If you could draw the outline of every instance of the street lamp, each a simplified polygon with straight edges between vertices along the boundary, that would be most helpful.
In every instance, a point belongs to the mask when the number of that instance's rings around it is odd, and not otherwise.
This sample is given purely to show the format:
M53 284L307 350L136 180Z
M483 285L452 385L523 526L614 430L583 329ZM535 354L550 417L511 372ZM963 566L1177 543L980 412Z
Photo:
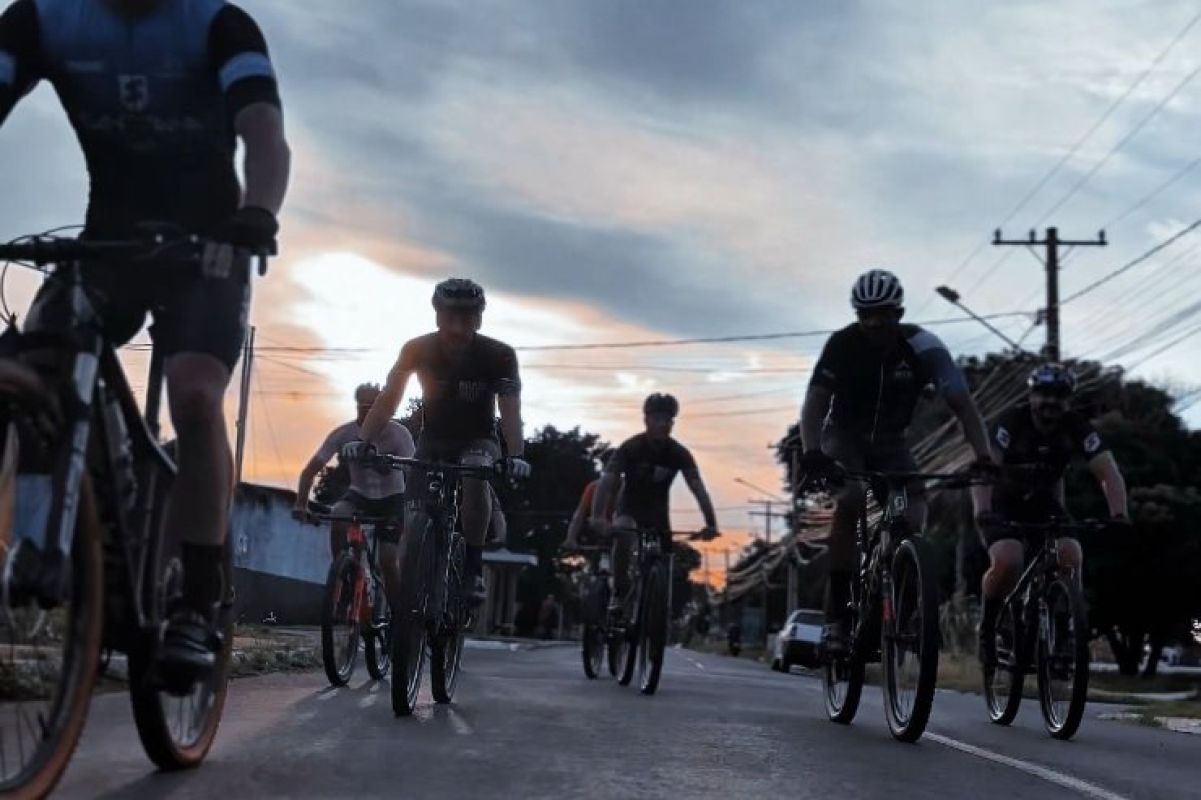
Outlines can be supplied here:
M963 311L969 316L980 323L997 336L1017 352L1026 352L1021 345L1013 340L993 325L986 319L973 311L961 302L961 297L959 293L946 285L937 287L935 291L944 299Z

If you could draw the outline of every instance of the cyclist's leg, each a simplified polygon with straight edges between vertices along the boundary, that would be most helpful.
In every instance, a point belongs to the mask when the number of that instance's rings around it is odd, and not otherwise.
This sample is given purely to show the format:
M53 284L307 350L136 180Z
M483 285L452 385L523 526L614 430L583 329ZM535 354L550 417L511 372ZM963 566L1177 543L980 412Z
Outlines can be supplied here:
M1084 555L1079 541L1073 537L1059 537L1056 541L1060 570L1063 575L1079 582L1081 578Z
M987 667L996 661L995 630L1000 611L1005 598L1016 586L1024 566L1025 554L1025 542L1014 537L1010 531L1003 529L979 530L981 542L986 549L990 559L990 566L983 576L981 584L981 618L978 630L978 656ZM998 499L994 508L1002 518L1011 517L1006 512L1006 504Z
M611 560L614 591L611 598L611 605L621 606L630 592L631 584L631 562L634 540L637 535L638 523L632 516L620 515L614 518L611 529Z
M331 516L344 518L349 517L361 510L363 498L356 492L349 490L332 507L330 511ZM330 541L331 559L336 559L339 553L346 547L349 522L343 519L333 519L330 526Z
M826 601L826 626L822 634L828 645L839 646L847 635L847 606L850 600L850 584L856 561L856 527L865 509L866 497L862 484L857 481L847 481L836 494L836 503L831 526L829 553L829 577ZM865 465L863 448L856 438L827 428L823 436L822 449L831 457L850 470L862 470Z
M404 494L398 494L373 501L371 515L385 518L387 522L376 525L379 566L384 584L384 589L389 598L394 597L400 588L400 555L399 542L403 531L404 519Z
M482 556L494 509L494 496L486 479L464 478L461 509L462 529L466 546L466 567L473 589L471 593L475 600L481 602L486 598L486 587L483 580ZM500 447L494 440L482 439L472 442L461 450L458 461L466 466L492 466L500 457Z

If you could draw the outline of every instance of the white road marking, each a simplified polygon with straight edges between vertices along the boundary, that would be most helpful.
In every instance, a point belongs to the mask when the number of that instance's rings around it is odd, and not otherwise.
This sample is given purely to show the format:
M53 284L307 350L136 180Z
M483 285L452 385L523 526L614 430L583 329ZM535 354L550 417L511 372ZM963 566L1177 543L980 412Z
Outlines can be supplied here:
M953 749L1021 771L1038 778L1098 800L1129 800L1126 797L1080 779L1034 763L1003 755L936 733L926 732L923 738Z
M448 718L452 728L456 734L463 736L471 736L474 732L473 728L467 723L465 719L452 708L448 709Z
M369 708L377 702L380 696L379 694L373 694L369 693L358 702L359 708Z
M319 693L317 699L320 701L327 701L340 694L342 689L338 688L336 689L331 687Z

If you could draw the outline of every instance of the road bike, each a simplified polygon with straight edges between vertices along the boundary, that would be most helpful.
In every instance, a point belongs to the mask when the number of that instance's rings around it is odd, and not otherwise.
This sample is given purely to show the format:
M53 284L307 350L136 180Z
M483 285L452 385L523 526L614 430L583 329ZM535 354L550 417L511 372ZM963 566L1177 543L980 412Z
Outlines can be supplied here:
M233 626L232 564L228 536L224 553L225 585L212 612L221 643L215 668L205 680L184 686L160 674L155 666L169 609L183 590L179 540L163 526L167 495L177 470L172 448L160 445L158 424L165 360L157 346L151 352L144 413L140 412L113 346L104 337L98 314L83 278L83 262L154 263L156 268L184 270L198 279L203 240L163 229L123 242L34 237L0 246L0 259L37 267L54 264L47 280L60 282L70 301L54 333L20 334L12 324L4 335L6 356L0 360L0 403L3 463L0 487L0 550L3 556L3 591L0 595L0 779L0 795L37 798L50 792L66 767L83 728L94 684L102 667L126 660L134 721L147 756L163 770L183 769L200 764L213 743L225 703Z

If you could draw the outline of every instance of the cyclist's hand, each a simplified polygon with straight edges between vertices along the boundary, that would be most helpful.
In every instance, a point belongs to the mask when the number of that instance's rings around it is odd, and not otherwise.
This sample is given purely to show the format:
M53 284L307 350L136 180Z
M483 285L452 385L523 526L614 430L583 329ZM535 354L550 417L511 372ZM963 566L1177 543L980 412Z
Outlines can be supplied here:
M258 253L273 252L279 225L274 215L268 210L255 206L243 206L220 225L210 241L206 243L202 257L202 272L208 278L228 278L236 261L238 250L247 250Z
M717 527L707 526L697 533L695 538L700 541L711 541L717 538L721 535L716 528Z
M836 461L821 450L810 450L803 453L800 462L800 468L809 478L820 479L833 477L838 472L838 465Z
M311 518L308 509L302 505L297 505L292 508L291 514L292 518L297 521L306 523L310 521Z
M1109 524L1110 531L1124 535L1132 531L1133 527L1132 521L1126 514L1119 514L1111 517Z
M505 459L505 471L508 476L520 480L529 478L532 473L532 467L527 461L522 458L516 457L510 457Z
M579 549L579 542L577 538L569 536L561 543L561 549L565 551L574 551Z
M364 461L376 455L377 451L376 447L369 442L357 441L347 443L343 446L340 452L340 458L344 460L353 462L358 461Z

